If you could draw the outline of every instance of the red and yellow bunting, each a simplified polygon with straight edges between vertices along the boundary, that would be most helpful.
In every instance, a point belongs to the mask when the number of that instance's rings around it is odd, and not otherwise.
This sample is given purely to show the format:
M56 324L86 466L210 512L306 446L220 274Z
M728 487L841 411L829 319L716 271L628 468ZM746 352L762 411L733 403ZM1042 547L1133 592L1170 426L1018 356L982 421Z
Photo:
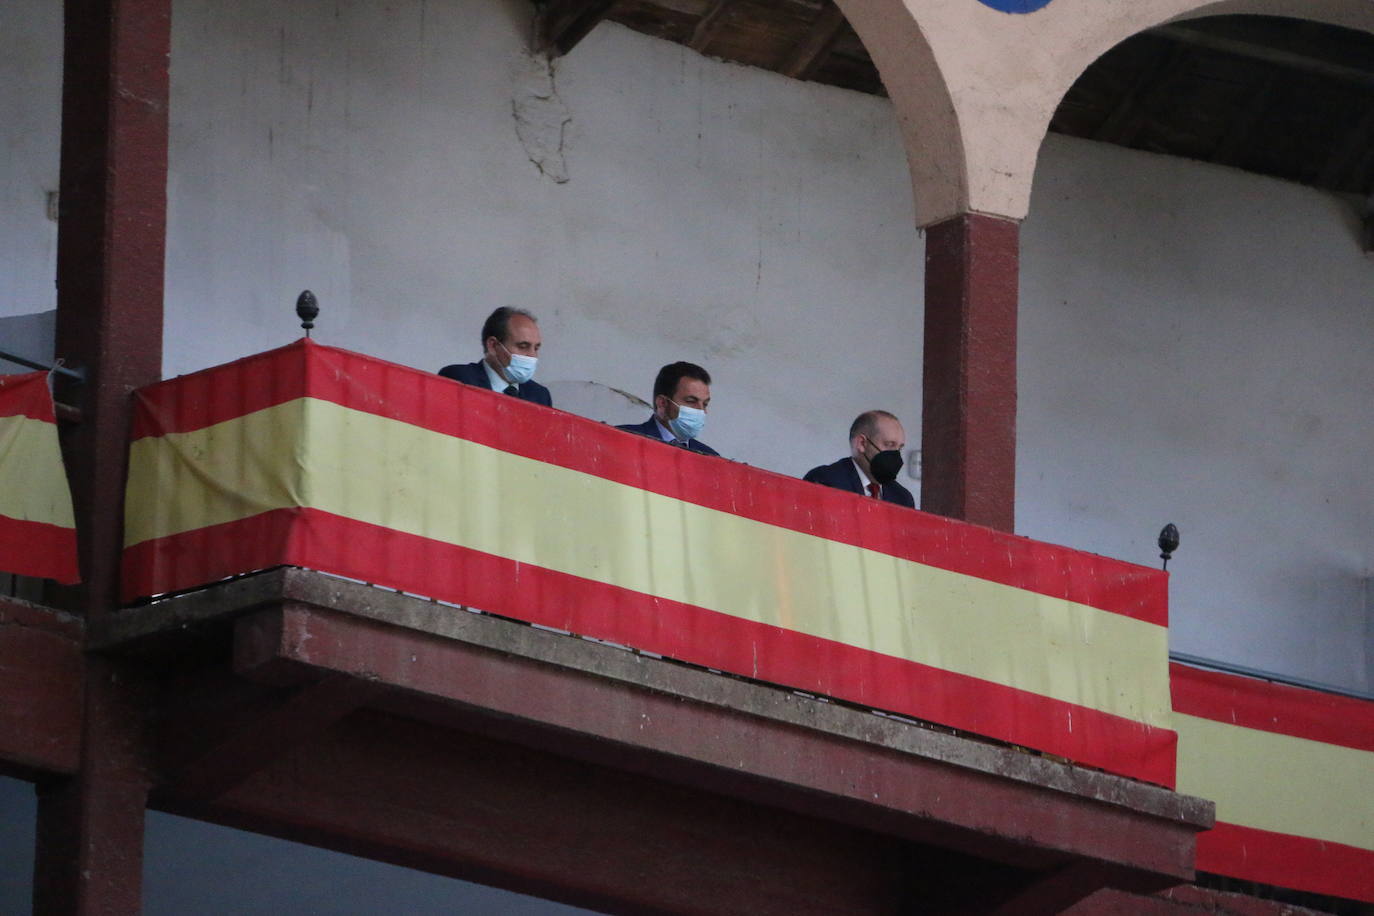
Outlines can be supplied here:
M186 588L234 574L281 564L320 569L641 648L675 658L978 732L1163 784L1172 784L1174 741L1169 710L1164 578L1160 573L935 517L662 445L583 419L373 359L304 343L140 391L127 501L125 578L128 598Z
M0 376L0 572L49 578L68 584L78 581L75 525L71 498L58 440L54 407L45 372Z
M1304 891L1374 902L1374 703L1231 675L1172 665L1172 684L1178 747L1178 790L1216 801L1217 827L1198 838L1197 869Z

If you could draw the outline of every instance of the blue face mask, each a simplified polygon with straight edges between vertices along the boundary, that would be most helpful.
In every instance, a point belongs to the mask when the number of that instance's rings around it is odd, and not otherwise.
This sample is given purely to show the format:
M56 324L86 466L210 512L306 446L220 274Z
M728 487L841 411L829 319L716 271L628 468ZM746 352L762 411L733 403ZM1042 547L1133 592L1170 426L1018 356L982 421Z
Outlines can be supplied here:
M688 440L698 437L704 428L706 420L706 411L691 407L676 404L676 402L672 402L678 407L678 416L667 423L669 430L680 440Z
M508 353L510 361L503 371L505 376L510 383L518 386L531 379L534 375L538 360L534 357L511 353L502 343L502 348Z

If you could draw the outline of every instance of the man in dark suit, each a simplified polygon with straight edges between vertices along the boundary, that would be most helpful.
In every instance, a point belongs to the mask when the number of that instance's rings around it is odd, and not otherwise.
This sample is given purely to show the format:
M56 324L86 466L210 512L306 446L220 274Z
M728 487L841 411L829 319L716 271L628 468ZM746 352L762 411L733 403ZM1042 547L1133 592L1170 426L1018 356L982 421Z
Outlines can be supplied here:
M905 446L905 434L898 417L886 411L872 410L859 415L850 427L851 455L832 464L813 468L804 476L804 480L868 496L911 508L915 508L912 494L895 480L902 466L901 453Z
M710 376L704 368L688 362L676 362L662 367L656 378L653 391L654 414L642 424L621 425L617 428L704 454L716 456L717 452L696 438L704 427L707 409L710 402Z
M535 317L527 310L501 306L485 320L481 333L484 356L478 362L445 366L438 374L466 384L498 391L546 406L551 406L551 397L547 388L532 380L542 340Z

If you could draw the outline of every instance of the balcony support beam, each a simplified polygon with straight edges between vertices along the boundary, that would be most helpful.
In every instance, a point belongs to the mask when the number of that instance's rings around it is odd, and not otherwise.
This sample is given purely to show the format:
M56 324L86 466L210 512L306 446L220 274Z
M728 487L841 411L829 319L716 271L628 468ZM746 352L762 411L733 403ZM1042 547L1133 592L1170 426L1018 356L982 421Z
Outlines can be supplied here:
M613 911L880 913L919 906L926 913L1053 912L1102 887L1147 894L1191 879L1195 833L1211 824L1211 804L1170 791L802 694L327 575L282 567L92 620L90 642L100 658L135 660L154 671L194 655L219 661L162 684L157 699L142 706L160 726L161 757L149 803L158 809L576 904Z
M242 680L211 677L190 690L187 703L175 698L161 736L163 769L159 793L189 798L214 799L288 753L294 747L322 735L376 692L366 679L329 676L264 696L245 690Z
M0 770L17 776L37 778L50 774L72 774L79 766L82 717L83 629L79 618L14 599L0 598L0 698Z
M947 869L978 876L960 892L983 903L1050 901L1048 907L1095 885L1149 892L1190 878L1194 833L1209 824L1210 806L1146 784L1075 767L798 694L319 574L284 568L127 610L95 627L93 644L114 655L177 657L184 639L205 640L232 630L233 668L220 672L226 683L238 683L247 702L217 713L204 705L202 733L226 735L233 777L204 792L190 779L166 781L152 796L155 807L559 898L603 906L610 898L671 909L684 903L668 885L691 884L685 871L668 881L663 899L633 876L652 869L661 853L619 846L644 835L618 820L634 815L662 819L670 831L693 830L691 811L711 812L715 826L701 827L697 836L748 836L760 847L795 835L811 875L852 890L875 880L867 865L847 857L814 872L836 830L866 850L865 861L946 863L915 875L910 868L896 868L912 883L870 885L885 900L928 896ZM351 785L390 779L430 791L430 764L413 761L415 747L434 745L433 772L462 773L452 796L428 804L435 821L392 827L413 802L380 788L378 801L360 810ZM328 694L343 679L366 689L353 712L346 703L299 741L267 741L259 753L251 746L255 720L289 732L287 706L319 701L334 708ZM548 856L480 845L435 846L433 839L515 831L549 837ZM562 812L546 807L548 822L535 816L515 800L555 790L570 773L580 774ZM832 909L840 903L795 874L766 892L786 895L790 880ZM720 873L719 899L752 892L714 865L693 875ZM627 864L598 878L584 874L583 855ZM334 785L327 760L355 760L357 772ZM738 849L703 850L701 862L738 858ZM605 810L567 811L624 790ZM581 840L565 835L569 823L582 824ZM179 718L171 706L162 707L162 722ZM201 696L225 693L208 680Z

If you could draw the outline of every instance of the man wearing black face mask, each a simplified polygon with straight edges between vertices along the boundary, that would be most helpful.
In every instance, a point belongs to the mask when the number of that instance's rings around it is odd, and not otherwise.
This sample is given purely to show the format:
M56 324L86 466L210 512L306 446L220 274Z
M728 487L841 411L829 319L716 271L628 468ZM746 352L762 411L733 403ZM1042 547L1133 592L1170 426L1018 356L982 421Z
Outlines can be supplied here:
M902 466L902 451L905 446L905 434L898 417L886 411L870 410L856 418L850 428L851 455L832 464L815 467L802 479L912 508L916 507L912 494L895 480Z

